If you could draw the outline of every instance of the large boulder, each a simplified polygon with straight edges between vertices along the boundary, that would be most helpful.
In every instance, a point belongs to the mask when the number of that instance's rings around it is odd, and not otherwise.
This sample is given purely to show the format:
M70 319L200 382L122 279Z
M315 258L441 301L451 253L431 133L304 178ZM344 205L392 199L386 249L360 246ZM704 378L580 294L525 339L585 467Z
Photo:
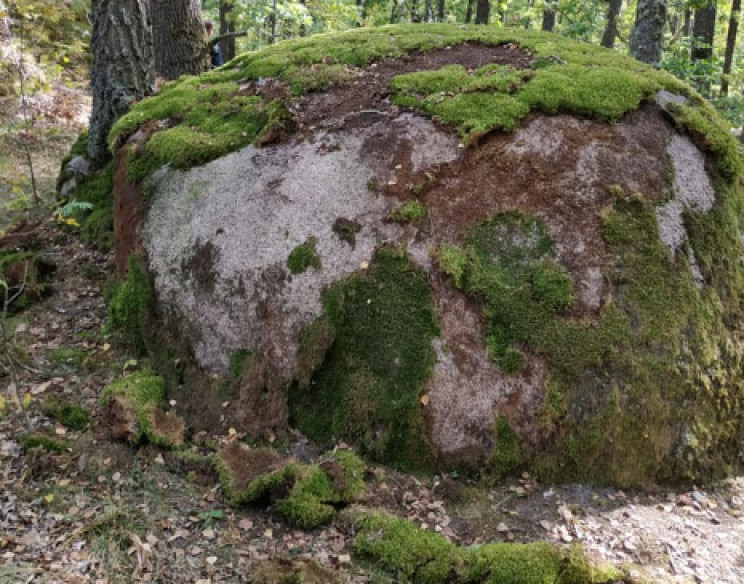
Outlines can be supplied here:
M112 316L148 346L170 383L169 391L193 426L233 426L257 438L273 438L292 425L322 444L344 439L370 457L410 469L487 466L497 476L527 467L547 478L633 485L721 477L737 465L744 431L741 306L744 295L741 224L740 159L726 125L699 95L670 76L613 52L546 34L485 27L430 25L365 29L298 40L242 56L217 71L166 86L159 96L139 104L114 127L116 259L124 296L114 297Z

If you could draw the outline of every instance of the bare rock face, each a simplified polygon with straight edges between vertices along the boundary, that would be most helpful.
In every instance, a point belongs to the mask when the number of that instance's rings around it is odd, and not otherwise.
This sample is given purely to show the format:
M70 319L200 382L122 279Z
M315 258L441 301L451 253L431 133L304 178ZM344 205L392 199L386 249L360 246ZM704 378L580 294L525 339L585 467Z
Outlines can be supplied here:
M165 167L150 175L139 189L126 179L127 157L119 156L116 191L147 193L147 205L126 203L126 217L141 217L134 231L120 238L119 259L138 252L151 278L158 325L187 348L205 383L190 399L228 403L221 420L255 436L272 436L293 425L318 442L349 441L367 455L406 468L484 466L499 475L527 468L549 478L585 479L629 485L720 476L736 464L742 431L740 306L744 296L738 183L704 131L691 131L687 108L708 106L651 84L637 104L609 121L534 108L512 132L486 131L465 139L444 122L456 123L457 116L430 117L437 98L421 96L421 107L378 91L404 86L398 75L409 75L423 58L428 71L451 65L460 48L437 50L359 70L332 89L291 98L280 91L292 121L270 146L248 145L191 169ZM463 72L463 87L488 64L524 72L539 49L535 43L504 58L504 44L478 45L479 62ZM539 71L519 74L526 91L542 79ZM178 380L168 391L179 396Z

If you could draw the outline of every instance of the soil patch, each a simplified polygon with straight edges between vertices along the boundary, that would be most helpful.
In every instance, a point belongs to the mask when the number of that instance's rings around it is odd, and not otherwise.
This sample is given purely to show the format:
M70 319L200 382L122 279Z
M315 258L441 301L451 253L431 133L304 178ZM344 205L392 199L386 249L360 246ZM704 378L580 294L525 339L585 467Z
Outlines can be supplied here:
M294 107L301 128L308 129L313 126L324 126L345 118L353 114L361 114L362 118L353 122L364 125L378 121L373 114L391 110L395 107L390 101L390 80L395 76L414 72L439 69L448 65L458 64L469 70L475 70L491 64L508 65L518 69L530 68L533 57L531 53L513 44L505 44L496 46L474 43L464 43L459 45L422 53L414 53L373 64L367 68L355 70L353 81L320 93L312 93L300 98Z
M242 446L239 441L234 441L224 447L219 454L220 462L229 470L233 491L239 493L245 491L256 478L269 473L280 467L283 461L275 450L263 449L248 449Z

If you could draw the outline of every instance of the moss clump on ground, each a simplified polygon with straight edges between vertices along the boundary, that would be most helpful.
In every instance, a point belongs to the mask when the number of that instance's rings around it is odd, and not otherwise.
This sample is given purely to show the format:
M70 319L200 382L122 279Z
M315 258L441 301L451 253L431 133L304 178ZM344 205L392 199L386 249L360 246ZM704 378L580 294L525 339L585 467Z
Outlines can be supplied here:
M366 465L349 450L335 450L317 464L302 464L290 459L282 459L274 450L263 448L251 448L235 441L223 448L215 458L223 489L232 505L237 505L271 501L290 523L306 529L310 529L331 520L336 515L336 506L353 502L364 489L363 475Z
M425 205L418 201L408 201L392 210L390 214L390 219L395 222L400 223L408 223L417 221L426 216L427 210Z
M435 359L432 341L439 331L431 293L426 275L399 250L384 248L377 252L369 268L333 285L324 295L324 327L316 324L310 330L326 330L325 359L312 342L305 342L299 356L300 362L323 363L312 376L312 384L297 383L290 390L290 408L294 424L313 439L328 444L341 437L357 445L364 454L403 468L414 469L430 468L433 461L431 448L426 440L419 394L432 371ZM313 359L304 359L307 347L315 351Z
M40 434L29 434L20 437L19 441L24 450L31 450L37 448L41 448L48 452L63 453L67 451L68 447L66 443L51 437Z
M171 448L182 446L184 438L184 425L182 420L172 412L165 412L162 407L165 402L165 384L163 379L148 370L142 370L128 375L115 381L105 388L101 397L101 403L108 407L108 415L114 437L124 439L135 444L145 440L153 444Z
M321 269L321 264L320 257L317 252L317 239L311 236L306 242L295 247L287 258L287 266L292 274L302 274L310 268Z
M109 320L111 328L122 335L123 339L140 355L145 351L145 337L144 333L146 322L150 314L152 293L150 282L137 257L132 255L129 259L129 267L127 278L118 284L108 303Z
M82 430L86 428L90 422L91 417L88 410L78 405L64 402L53 396L50 396L44 400L43 406L43 410L45 414L61 423L65 427L72 430Z
M725 125L696 92L670 75L615 52L547 33L506 28L432 24L424 28L412 24L359 29L287 41L262 50L241 55L217 71L167 84L159 95L141 102L115 124L108 141L114 149L141 127L153 126L147 132L157 130L142 149L130 153L129 172L131 181L139 181L160 166L168 163L183 169L212 160L253 142L271 142L275 132L292 130L286 106L295 96L353 82L359 68L385 59L452 46L466 42L490 45L513 43L530 52L534 59L532 69L515 70L508 66L490 65L471 72L454 63L435 71L417 72L396 77L391 81L395 102L424 111L458 127L466 138L474 139L493 130L511 131L530 111L565 112L613 121L637 108L662 88L691 98L692 115L676 110L672 114L683 128L693 134L702 130L701 141L729 150L734 142ZM287 98L269 100L256 94L255 81L274 77L288 87ZM711 123L700 124L697 115L707 117Z
M353 548L357 554L372 561L394 577L413 584L598 584L615 582L622 578L622 573L612 568L598 568L591 565L579 550L568 550L546 543L517 544L507 543L489 544L476 548L458 548L440 535L417 527L407 520L385 514L352 509L344 518L358 529Z

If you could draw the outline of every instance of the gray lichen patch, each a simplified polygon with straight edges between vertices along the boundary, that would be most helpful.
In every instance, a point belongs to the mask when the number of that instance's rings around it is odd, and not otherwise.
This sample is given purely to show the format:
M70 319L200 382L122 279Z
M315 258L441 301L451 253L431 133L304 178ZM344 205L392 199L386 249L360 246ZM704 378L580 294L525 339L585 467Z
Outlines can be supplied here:
M428 120L408 114L395 118L384 118L354 132L334 134L321 132L310 142L297 141L262 150L251 146L205 165L185 172L173 171L159 182L143 230L143 241L165 318L190 341L199 365L215 371L227 371L229 355L246 346L266 355L275 370L287 375L294 370L300 331L321 314L321 291L368 263L379 244L401 237L402 229L383 220L396 201L368 188L369 181L385 184L398 174L396 165L415 170L425 159L434 164L452 161L460 155L455 137L442 133ZM293 278L286 262L293 252L313 237L314 251L322 260L322 269L311 269ZM338 235L338 218L345 218L353 233L353 245ZM209 287L209 301L205 301L198 292ZM201 195L197 198L188 195L198 186ZM332 143L334 148L320 148L322 143Z
M667 148L667 152L673 164L674 176L674 197L664 205L657 207L657 217L660 237L673 256L687 239L683 220L684 211L698 211L707 212L712 208L715 201L716 194L710 179L705 169L705 160L702 154L689 138L679 135L673 135L670 140Z

